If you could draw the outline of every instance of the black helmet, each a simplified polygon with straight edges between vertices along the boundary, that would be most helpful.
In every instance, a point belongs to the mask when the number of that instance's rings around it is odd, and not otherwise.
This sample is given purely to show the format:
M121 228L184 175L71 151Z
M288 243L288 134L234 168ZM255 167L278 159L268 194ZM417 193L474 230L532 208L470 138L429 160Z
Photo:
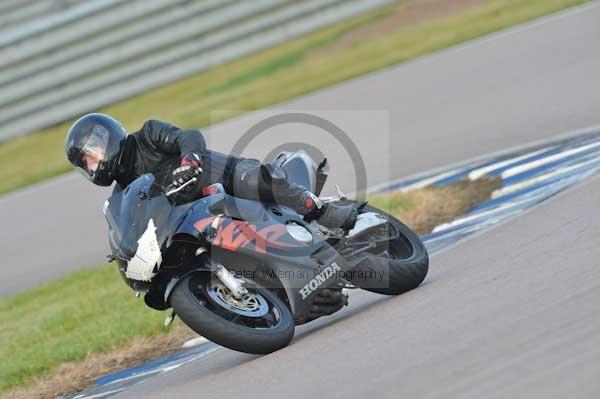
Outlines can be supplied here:
M79 118L70 128L67 134L65 144L65 151L69 162L89 180L95 184L102 186L109 186L115 178L115 172L120 152L125 142L127 136L124 128L118 121L108 115L97 113L92 113Z

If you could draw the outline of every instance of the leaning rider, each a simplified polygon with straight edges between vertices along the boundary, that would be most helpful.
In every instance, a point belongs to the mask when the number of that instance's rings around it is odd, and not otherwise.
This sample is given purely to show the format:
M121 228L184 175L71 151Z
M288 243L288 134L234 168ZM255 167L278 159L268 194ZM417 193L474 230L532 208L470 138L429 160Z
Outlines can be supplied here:
M308 220L316 219L324 227L351 229L356 221L357 213L353 207L324 203L313 193L287 179L285 170L273 163L261 163L255 159L235 157L207 149L203 134L197 130L184 131L166 122L152 120L146 121L140 130L128 135L120 122L105 114L93 113L79 118L69 129L65 143L65 150L70 163L90 181L99 186L110 186L114 180L123 188L143 174L152 173L163 188L172 185L179 187L196 178L194 182L183 188L177 202L189 202L201 197L203 188L212 184L221 183L228 194L242 198L254 200L270 200L292 208Z

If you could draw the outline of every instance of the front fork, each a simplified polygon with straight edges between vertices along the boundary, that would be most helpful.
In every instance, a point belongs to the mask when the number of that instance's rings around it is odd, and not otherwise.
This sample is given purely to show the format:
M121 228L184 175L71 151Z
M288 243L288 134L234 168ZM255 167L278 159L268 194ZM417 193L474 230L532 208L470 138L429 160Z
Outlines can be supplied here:
M244 286L245 281L236 277L235 277L234 273L230 271L222 265L218 264L215 271L215 276L222 282L224 286L228 288L236 299L240 299L249 292Z

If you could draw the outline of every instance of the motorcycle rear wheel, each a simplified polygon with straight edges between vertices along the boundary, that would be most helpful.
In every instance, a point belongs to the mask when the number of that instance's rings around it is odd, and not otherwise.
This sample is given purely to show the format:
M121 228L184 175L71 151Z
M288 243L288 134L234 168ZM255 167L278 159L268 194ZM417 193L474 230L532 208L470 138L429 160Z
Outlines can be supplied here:
M227 298L227 289L211 281L210 277L205 274L196 273L187 276L175 287L170 298L170 303L176 313L187 326L204 337L218 344L237 351L255 354L267 354L287 346L293 337L294 333L294 323L292 315L288 307L277 295L255 283L247 287L251 296L241 301L236 302L234 297Z
M399 295L415 288L420 285L427 275L429 264L428 252L420 239L410 228L394 217L370 205L366 205L361 212L374 212L383 216L388 220L389 230L389 237L398 234L398 238L389 241L387 245L370 250L366 255L366 259L355 267L350 282L359 287L371 292L387 295ZM375 277L370 279L364 279L368 274Z

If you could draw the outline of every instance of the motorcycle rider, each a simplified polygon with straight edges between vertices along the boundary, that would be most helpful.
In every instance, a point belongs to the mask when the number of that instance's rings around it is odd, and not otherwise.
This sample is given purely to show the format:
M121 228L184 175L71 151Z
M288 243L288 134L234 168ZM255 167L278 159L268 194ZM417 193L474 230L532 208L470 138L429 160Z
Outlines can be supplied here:
M203 134L196 130L184 131L168 123L156 120L146 121L140 130L128 135L122 125L115 119L105 114L94 113L83 116L73 123L66 135L65 150L69 162L90 181L99 186L110 186L114 180L123 188L140 176L146 173L154 174L156 181L164 187L171 185L178 187L196 178L196 182L187 186L178 193L177 203L189 202L201 197L203 188L216 183L221 183L228 194L241 198L273 202L290 207L309 220L316 219L324 227L351 229L356 221L357 213L353 207L325 204L313 193L287 179L285 170L273 163L261 163L255 159L235 157L207 149Z

